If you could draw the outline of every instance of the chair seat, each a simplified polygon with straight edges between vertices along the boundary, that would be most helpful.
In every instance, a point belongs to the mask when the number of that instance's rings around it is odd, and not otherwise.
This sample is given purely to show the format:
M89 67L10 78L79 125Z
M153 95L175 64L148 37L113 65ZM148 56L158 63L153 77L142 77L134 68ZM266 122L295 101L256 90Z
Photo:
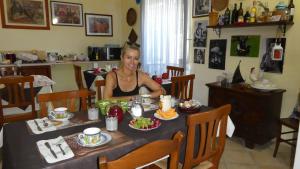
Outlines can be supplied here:
M295 130L298 130L299 124L299 120L298 119L290 118L281 118L280 120L281 124L282 124Z

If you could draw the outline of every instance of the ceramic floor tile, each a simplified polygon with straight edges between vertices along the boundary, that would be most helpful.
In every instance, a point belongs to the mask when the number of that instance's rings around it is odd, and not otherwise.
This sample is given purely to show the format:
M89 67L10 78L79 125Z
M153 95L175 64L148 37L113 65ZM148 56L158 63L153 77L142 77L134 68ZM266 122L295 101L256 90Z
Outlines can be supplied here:
M227 168L228 169L259 169L257 166L252 164L253 165L249 164L245 164L233 163L228 163L226 164Z
M261 165L281 165L282 163L279 159L275 158L273 158L273 152L272 150L267 148L263 149L255 149L257 148L253 149L253 150L249 152L253 158L256 163L256 164Z
M259 166L259 169L289 169L289 167L288 166L276 165L262 165L264 166Z
M225 150L244 150L245 148L243 144L243 142L240 138L236 137L231 137L233 138L227 138L226 141Z
M249 155L251 154L246 152L248 151L240 150L226 150L228 151L224 151L223 155L225 159L227 165L227 163L228 163L235 162L233 163L250 164L255 164L255 163L251 155ZM228 165L227 168L229 168Z

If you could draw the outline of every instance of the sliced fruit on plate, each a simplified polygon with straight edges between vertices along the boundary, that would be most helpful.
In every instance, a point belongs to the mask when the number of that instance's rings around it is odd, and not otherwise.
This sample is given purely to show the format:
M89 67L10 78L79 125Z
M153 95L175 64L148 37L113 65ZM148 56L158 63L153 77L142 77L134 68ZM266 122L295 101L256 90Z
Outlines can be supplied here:
M172 108L170 109L169 110L164 112L160 109L157 110L156 113L163 118L168 119L175 118L173 117L177 116L177 113L175 109Z
M150 129L159 127L161 124L161 123L158 119L154 119L141 117L140 118L131 120L130 123L131 126L137 129Z

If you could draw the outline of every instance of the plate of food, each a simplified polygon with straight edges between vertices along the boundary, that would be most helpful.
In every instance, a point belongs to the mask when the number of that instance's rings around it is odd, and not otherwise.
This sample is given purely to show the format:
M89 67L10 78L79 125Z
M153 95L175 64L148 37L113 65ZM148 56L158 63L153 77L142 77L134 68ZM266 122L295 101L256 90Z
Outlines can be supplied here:
M199 111L201 107L201 103L199 101L195 100L190 100L188 101L180 102L178 107L180 111L180 112L187 113L194 113Z
M156 129L161 125L161 122L157 119L148 118L140 117L141 118L131 120L129 123L129 127L130 127L137 130L144 131L148 131Z
M172 120L178 118L179 116L175 109L172 108L168 110L169 111L164 112L160 109L157 110L155 114L154 112L154 117L155 117L161 120Z

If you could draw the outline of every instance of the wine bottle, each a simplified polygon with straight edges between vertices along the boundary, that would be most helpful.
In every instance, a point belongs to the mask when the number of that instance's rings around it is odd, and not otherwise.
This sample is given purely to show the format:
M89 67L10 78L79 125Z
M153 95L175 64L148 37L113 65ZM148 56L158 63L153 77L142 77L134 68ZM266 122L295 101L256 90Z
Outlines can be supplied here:
M293 21L295 10L295 6L293 2L293 0L290 0L290 2L288 6L289 12L289 21Z
M248 10L247 10L244 16L244 22L249 23L250 21L250 14Z
M227 8L224 15L224 23L225 25L229 25L231 23L230 20L230 11L228 7Z
M244 17L242 5L242 1L240 4L240 7L238 11L238 23L243 23L244 21Z
M231 24L232 24L236 23L238 18L237 19L238 16L237 5L235 2L234 7L233 11L232 9L231 20Z
M250 21L251 23L256 22L256 16L257 10L256 5L256 1L254 0L253 3L253 5L250 11Z

